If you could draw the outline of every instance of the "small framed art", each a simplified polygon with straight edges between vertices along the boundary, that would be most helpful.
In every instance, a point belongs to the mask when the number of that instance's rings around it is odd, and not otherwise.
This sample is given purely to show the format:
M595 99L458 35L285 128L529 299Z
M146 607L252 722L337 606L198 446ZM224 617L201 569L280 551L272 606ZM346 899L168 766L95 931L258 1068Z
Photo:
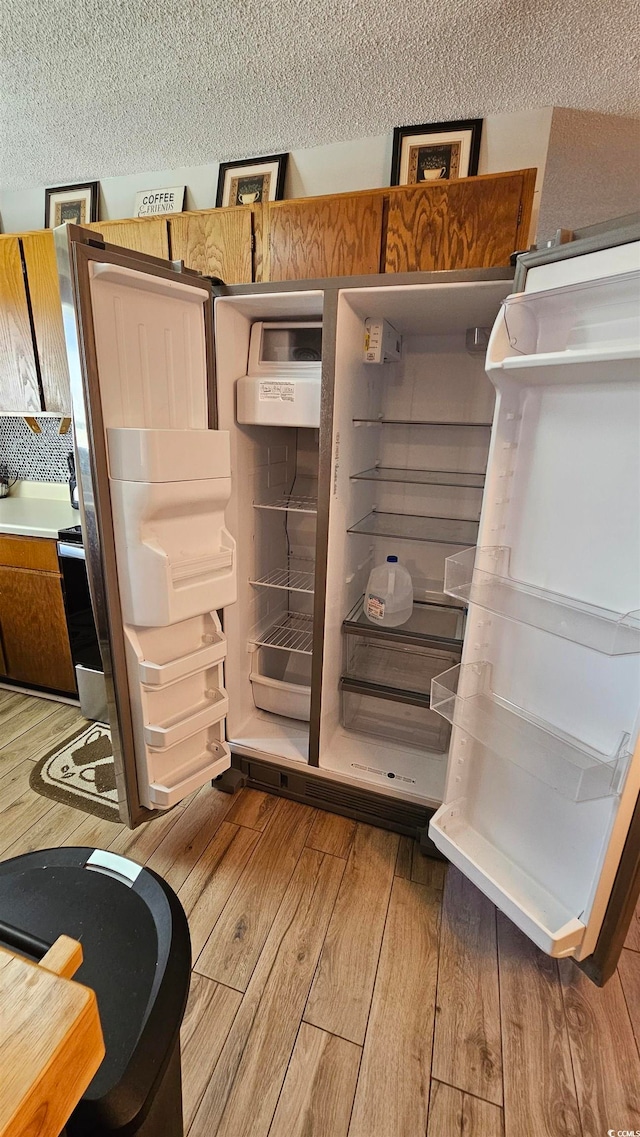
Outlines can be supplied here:
M69 222L80 225L98 220L99 182L95 181L88 183L54 187L45 189L45 228L53 228L65 222Z
M477 174L482 126L483 119L453 121L396 128L394 132L391 179L391 185L405 185L430 183L436 181L467 177Z
M288 153L220 164L216 200L216 207L255 204L268 201L282 200L288 155Z

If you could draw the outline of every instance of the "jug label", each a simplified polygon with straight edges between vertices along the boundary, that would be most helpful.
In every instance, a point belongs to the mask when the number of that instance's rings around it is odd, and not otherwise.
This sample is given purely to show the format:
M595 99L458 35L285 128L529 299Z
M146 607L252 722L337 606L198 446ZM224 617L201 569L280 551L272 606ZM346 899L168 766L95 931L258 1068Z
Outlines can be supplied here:
M259 401L280 401L292 403L295 401L295 385L291 382L286 382L266 380L261 380L259 384Z
M384 618L386 604L384 599L370 594L367 599L367 615L370 620L383 620Z

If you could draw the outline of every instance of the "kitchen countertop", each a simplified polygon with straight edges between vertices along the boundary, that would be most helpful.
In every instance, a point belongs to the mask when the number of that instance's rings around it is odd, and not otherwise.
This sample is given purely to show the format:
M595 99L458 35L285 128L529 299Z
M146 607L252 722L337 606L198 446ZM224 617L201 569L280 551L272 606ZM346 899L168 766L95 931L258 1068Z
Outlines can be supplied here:
M79 511L71 507L67 484L61 483L19 482L13 487L9 496L5 498L0 498L0 533L55 539L59 530L80 523Z

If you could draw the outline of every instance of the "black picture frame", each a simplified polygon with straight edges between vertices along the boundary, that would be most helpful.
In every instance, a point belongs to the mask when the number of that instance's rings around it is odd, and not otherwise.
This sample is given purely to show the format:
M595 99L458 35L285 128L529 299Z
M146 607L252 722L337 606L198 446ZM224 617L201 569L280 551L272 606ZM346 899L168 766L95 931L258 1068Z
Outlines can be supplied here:
M75 191L89 191L90 195L90 211L89 221L94 222L98 220L99 195L100 185L99 180L85 183L76 183L69 185L49 187L45 189L45 209L44 228L53 228L50 223L51 201L58 195Z
M289 153L282 153L268 156L260 156L253 158L236 161L232 161L220 164L218 178L216 197L216 207L223 207L225 185L227 173L232 170L264 165L265 166L277 163L277 170L275 196L272 200L281 201L284 195L284 187Z
M483 119L471 119L469 120L453 120L437 123L398 127L394 129L390 185L394 186L401 185L399 181L403 143L405 139L413 136L429 134L458 133L469 131L471 135L469 163L468 171L462 176L477 176Z

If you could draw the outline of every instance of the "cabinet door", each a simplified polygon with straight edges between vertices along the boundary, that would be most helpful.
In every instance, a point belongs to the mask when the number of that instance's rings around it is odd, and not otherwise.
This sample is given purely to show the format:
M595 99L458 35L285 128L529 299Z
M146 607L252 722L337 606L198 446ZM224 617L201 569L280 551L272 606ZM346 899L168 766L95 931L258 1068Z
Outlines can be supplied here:
M7 673L14 680L67 692L75 693L75 674L71 658L60 578L57 574L0 566L0 622Z
M383 194L367 194L340 195L274 203L269 204L269 276L264 278L274 281L321 278L348 275L379 273L383 214Z
M34 349L18 236L0 236L0 412L16 411L33 413L42 410Z
M390 273L508 266L511 253L527 245L536 170L525 170L501 175L483 176L426 186L404 187L390 191L386 244L385 271Z
M170 218L171 255L174 260L183 260L187 267L208 276L218 277L229 284L252 282L252 212L248 207L236 207L181 214Z
M23 234L22 239L23 251L32 310L33 323L44 397L44 409L48 411L59 411L65 414L70 413L71 404L59 285L53 234L50 229L37 232Z
M100 232L106 242L139 252L165 259L169 259L168 233L166 216L149 218L118 220L91 223L83 227Z

